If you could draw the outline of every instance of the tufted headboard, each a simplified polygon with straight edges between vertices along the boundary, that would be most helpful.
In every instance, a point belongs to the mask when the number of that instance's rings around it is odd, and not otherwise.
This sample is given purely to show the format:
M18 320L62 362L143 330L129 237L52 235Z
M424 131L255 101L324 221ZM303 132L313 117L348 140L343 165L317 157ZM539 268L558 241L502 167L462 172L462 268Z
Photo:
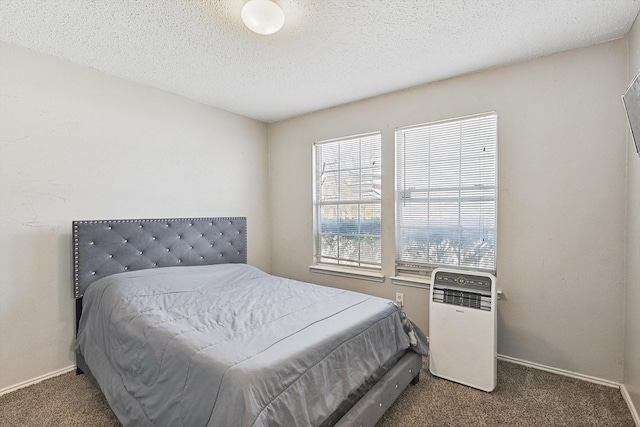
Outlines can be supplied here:
M223 263L247 263L247 254L246 217L232 218L153 219L73 221L73 277L75 298L80 299L89 285L100 278L122 272L160 267L204 265Z

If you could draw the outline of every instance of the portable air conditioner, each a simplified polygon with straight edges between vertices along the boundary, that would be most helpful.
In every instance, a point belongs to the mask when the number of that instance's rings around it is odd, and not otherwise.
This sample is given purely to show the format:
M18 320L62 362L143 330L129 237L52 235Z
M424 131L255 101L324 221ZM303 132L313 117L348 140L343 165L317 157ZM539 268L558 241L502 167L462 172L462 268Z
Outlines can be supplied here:
M429 344L430 348L429 365L430 371L433 375L489 392L495 388L497 381L497 341L496 337L497 323L497 301L496 278L491 274L439 268L432 271L429 310Z

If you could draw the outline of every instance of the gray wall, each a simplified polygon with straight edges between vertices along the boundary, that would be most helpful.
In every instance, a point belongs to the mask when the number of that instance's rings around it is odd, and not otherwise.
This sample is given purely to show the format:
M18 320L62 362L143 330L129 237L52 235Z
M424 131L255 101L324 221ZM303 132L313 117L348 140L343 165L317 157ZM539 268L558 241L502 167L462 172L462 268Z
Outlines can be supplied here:
M620 383L623 373L623 351L626 175L625 166L628 146L624 118L620 110L620 96L627 83L627 40L617 41L439 82L287 120L269 126L270 178L270 209L272 221L272 273L393 298L397 291L405 293L406 311L426 332L428 315L428 291L392 285L388 278L384 284L311 273L307 267L313 262L312 213L312 147L313 141L379 130L383 139L383 272L388 276L394 275L394 129L400 126L495 110L499 113L499 188L498 283L506 298L499 303L499 354Z
M184 98L108 76L97 71L5 43L0 44L0 390L73 365L74 318L70 264L72 220L104 218L218 216L247 216L249 229L249 262L265 270L269 270L267 196L267 124L202 105Z
M636 152L629 132L629 141L627 145L628 160L627 215L627 250L625 329L624 350L624 385L632 400L636 415L640 414L640 258L640 158ZM640 18L637 18L632 30L628 37L629 61L629 82L640 70ZM640 421L640 417L635 420Z

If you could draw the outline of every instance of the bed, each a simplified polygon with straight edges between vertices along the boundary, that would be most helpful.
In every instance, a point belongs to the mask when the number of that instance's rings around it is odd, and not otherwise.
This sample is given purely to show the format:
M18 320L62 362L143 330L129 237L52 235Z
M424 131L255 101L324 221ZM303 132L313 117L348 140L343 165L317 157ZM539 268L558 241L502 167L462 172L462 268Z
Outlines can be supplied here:
M123 426L305 426L373 426L409 384L418 382L423 357L427 352L426 337L393 302L368 295L271 276L247 264L246 218L168 219L73 221L73 269L77 330L76 348L78 372L88 374L98 385Z

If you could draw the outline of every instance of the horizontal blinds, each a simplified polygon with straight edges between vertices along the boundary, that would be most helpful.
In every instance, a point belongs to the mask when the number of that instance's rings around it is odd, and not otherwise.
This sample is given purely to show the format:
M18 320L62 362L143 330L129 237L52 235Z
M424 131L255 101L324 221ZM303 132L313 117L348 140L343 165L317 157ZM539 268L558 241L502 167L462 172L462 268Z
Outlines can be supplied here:
M496 251L497 114L491 113L476 116L397 129L396 133L397 173L397 209L396 228L397 264L399 269L409 269L424 270L424 266L450 266L495 271Z
M319 262L365 267L380 268L381 262L381 133L375 133L316 143L316 189L315 207L316 211L316 255Z

